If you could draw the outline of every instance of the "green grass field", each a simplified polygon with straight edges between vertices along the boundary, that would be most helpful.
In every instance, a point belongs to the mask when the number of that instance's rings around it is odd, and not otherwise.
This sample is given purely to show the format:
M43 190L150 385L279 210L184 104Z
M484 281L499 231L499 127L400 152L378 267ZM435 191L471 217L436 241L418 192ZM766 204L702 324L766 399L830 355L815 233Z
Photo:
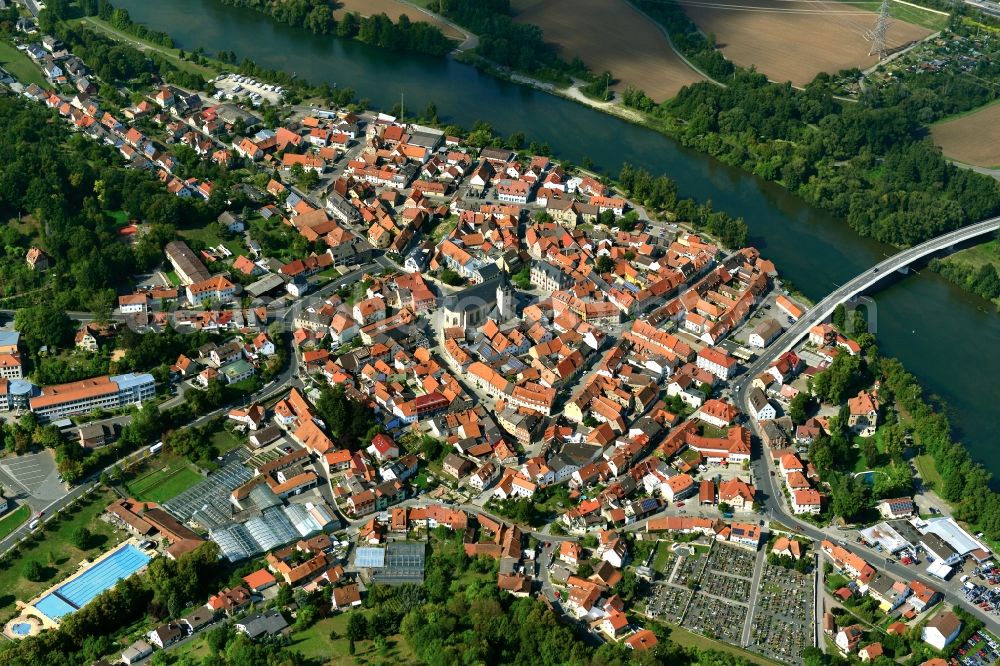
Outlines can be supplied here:
M14 552L9 562L0 569L0 613L9 613L14 610L15 600L29 601L43 591L75 571L80 561L94 558L126 538L126 534L115 529L108 523L99 518L114 497L110 492L94 492L85 505L78 504L60 514L59 519L49 523ZM81 527L86 527L93 535L90 547L84 551L73 544L73 534ZM32 561L37 562L43 567L45 575L44 580L37 582L28 581L24 574L26 565Z
M933 460L929 454L922 454L914 457L914 462L917 468L919 474L924 483L933 487L940 487L942 480L940 475Z
M170 499L192 486L203 478L199 475L186 460L176 459L126 484L126 488L133 497L140 500L161 503Z
M652 568L656 571L664 574L665 575L671 573L663 569L670 554L670 550L672 543L668 541L659 541L656 546L656 550L652 564Z
M355 643L356 651L354 657L349 654L349 642L346 637L346 630L349 613L343 613L321 620L308 629L292 634L290 648L299 653L307 660L312 660L329 665L344 665L366 663L388 663L400 665L421 663L401 635L395 635L387 638L387 647L384 652L379 652L372 641L359 641ZM334 639L330 637L332 631L336 632L338 638Z
M48 85L39 67L37 67L25 53L18 51L12 43L0 39L0 66L25 85L35 83L43 87Z
M949 22L949 16L939 14L927 9L923 9L896 2L890 2L890 15L893 19L917 25L936 31L946 28ZM879 0L840 0L872 12L878 12L881 4Z
M243 445L244 441L221 426L219 429L212 433L211 442L218 450L220 456Z
M197 229L187 229L179 230L178 234L184 239L203 243L206 247L213 247L222 244L233 253L234 258L246 252L246 250L238 238L224 239L220 232L221 228L218 224L210 223L204 227Z
M31 509L26 503L15 509L0 520L0 539L4 539L10 534L24 523L31 516Z
M674 625L667 624L670 630L670 640L682 646L696 648L700 650L713 650L737 656L761 666L775 666L777 663L762 656L722 642L717 641L689 631Z

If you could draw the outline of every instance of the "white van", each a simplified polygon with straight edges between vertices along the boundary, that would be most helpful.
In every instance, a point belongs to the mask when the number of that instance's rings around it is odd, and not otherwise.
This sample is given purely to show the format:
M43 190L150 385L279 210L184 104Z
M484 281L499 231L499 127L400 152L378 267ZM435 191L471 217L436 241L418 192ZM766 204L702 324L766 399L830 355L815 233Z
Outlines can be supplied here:
M28 526L29 530L33 530L37 528L38 527L40 523L40 519L36 518L31 521Z

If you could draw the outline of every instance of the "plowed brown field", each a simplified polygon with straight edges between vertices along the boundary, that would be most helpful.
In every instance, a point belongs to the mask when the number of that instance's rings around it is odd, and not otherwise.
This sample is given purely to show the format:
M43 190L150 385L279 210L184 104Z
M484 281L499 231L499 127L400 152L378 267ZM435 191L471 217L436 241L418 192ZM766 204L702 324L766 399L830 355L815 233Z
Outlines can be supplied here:
M660 28L623 0L514 0L515 20L541 26L546 40L559 46L565 60L578 56L594 72L610 71L617 82L612 88L620 91L629 85L641 89L654 100L661 101L674 96L683 86L703 79L673 52Z

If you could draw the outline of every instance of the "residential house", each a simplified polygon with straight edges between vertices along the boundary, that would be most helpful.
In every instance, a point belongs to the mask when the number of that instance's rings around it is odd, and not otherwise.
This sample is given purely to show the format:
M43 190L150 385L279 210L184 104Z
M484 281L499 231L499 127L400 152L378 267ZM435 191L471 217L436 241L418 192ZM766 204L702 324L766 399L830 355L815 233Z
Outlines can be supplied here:
M938 650L942 650L959 636L962 625L961 620L952 611L943 611L925 625L921 632L921 639Z
M860 649L858 652L859 657L864 664L872 661L883 655L883 649L881 643L877 642L868 645Z
M238 586L233 588L225 588L218 593L211 596L206 604L207 609L218 612L221 611L231 616L241 611L251 604L251 597L249 592L244 586Z
M748 337L749 346L763 349L776 339L783 331L782 326L776 321L772 319L766 319L756 326L752 331Z
M915 513L915 504L911 498L897 498L893 499L884 499L878 503L877 508L882 516L889 519L896 519L905 518L911 516Z
M280 612L272 609L259 613L253 613L235 623L236 630L252 639L264 636L269 637L280 634L288 627L288 623Z
M796 515L809 513L810 514L819 514L822 509L822 497L818 491L814 489L797 489L792 492L792 505L793 511Z
M442 467L443 472L457 479L461 480L474 469L473 463L467 459L452 453L444 459Z
M862 390L855 397L848 400L849 415L848 426L857 434L863 437L871 437L875 433L878 423L878 417L879 403L876 392Z
M835 642L838 648L845 654L856 652L859 644L863 637L863 628L859 625L855 624L841 628L836 635Z
M182 637L184 633L180 625L173 622L161 625L150 631L146 635L149 640L149 642L161 649L171 645L176 642Z
M749 401L751 408L751 415L758 421L772 420L776 418L776 410L769 402L763 391L759 387L754 387L750 392L749 397Z
M37 247L31 247L26 254L26 260L27 264L32 270L41 271L47 270L51 264L49 257L43 250Z
M356 582L343 586L334 588L331 597L332 608L335 610L345 610L360 607L361 603L361 595L359 586Z

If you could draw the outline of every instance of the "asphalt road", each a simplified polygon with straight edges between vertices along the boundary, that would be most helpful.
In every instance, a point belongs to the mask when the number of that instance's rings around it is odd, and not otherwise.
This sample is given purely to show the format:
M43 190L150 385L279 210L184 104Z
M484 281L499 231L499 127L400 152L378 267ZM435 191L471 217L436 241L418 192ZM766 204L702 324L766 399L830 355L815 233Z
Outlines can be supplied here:
M960 606L980 619L986 624L987 629L994 633L1000 632L1000 622L995 615L987 613L958 594L947 589L944 581L920 574L916 566L908 566L886 560L884 555L859 546L853 540L853 534L847 532L839 533L833 530L825 531L798 519L785 507L781 490L777 485L777 473L773 478L763 457L762 445L758 441L754 443L755 453L753 464L757 469L757 488L766 511L776 520L808 537L817 541L829 540L864 558L878 570L884 571L902 581L918 580L941 592L946 603ZM755 432L758 426L751 419Z
M825 319L837 305L872 286L885 276L919 258L977 236L994 231L1000 226L1000 217L996 217L941 236L898 253L849 281L818 303L788 329L748 367L736 390L736 403L745 413L750 414L749 396L752 380L768 368L772 362L806 336L810 328ZM886 562L884 556L877 556L834 532L826 532L796 518L784 504L782 490L776 486L777 476L771 477L772 465L768 464L756 420L751 417L749 422L756 436L753 450L752 465L763 504L769 514L782 523L816 540L844 541L848 550L862 556L877 568L905 581L918 580L942 592L946 602L961 606L984 621L988 629L996 633L1000 628L997 618L945 588L942 581L918 574L916 568L893 562Z

